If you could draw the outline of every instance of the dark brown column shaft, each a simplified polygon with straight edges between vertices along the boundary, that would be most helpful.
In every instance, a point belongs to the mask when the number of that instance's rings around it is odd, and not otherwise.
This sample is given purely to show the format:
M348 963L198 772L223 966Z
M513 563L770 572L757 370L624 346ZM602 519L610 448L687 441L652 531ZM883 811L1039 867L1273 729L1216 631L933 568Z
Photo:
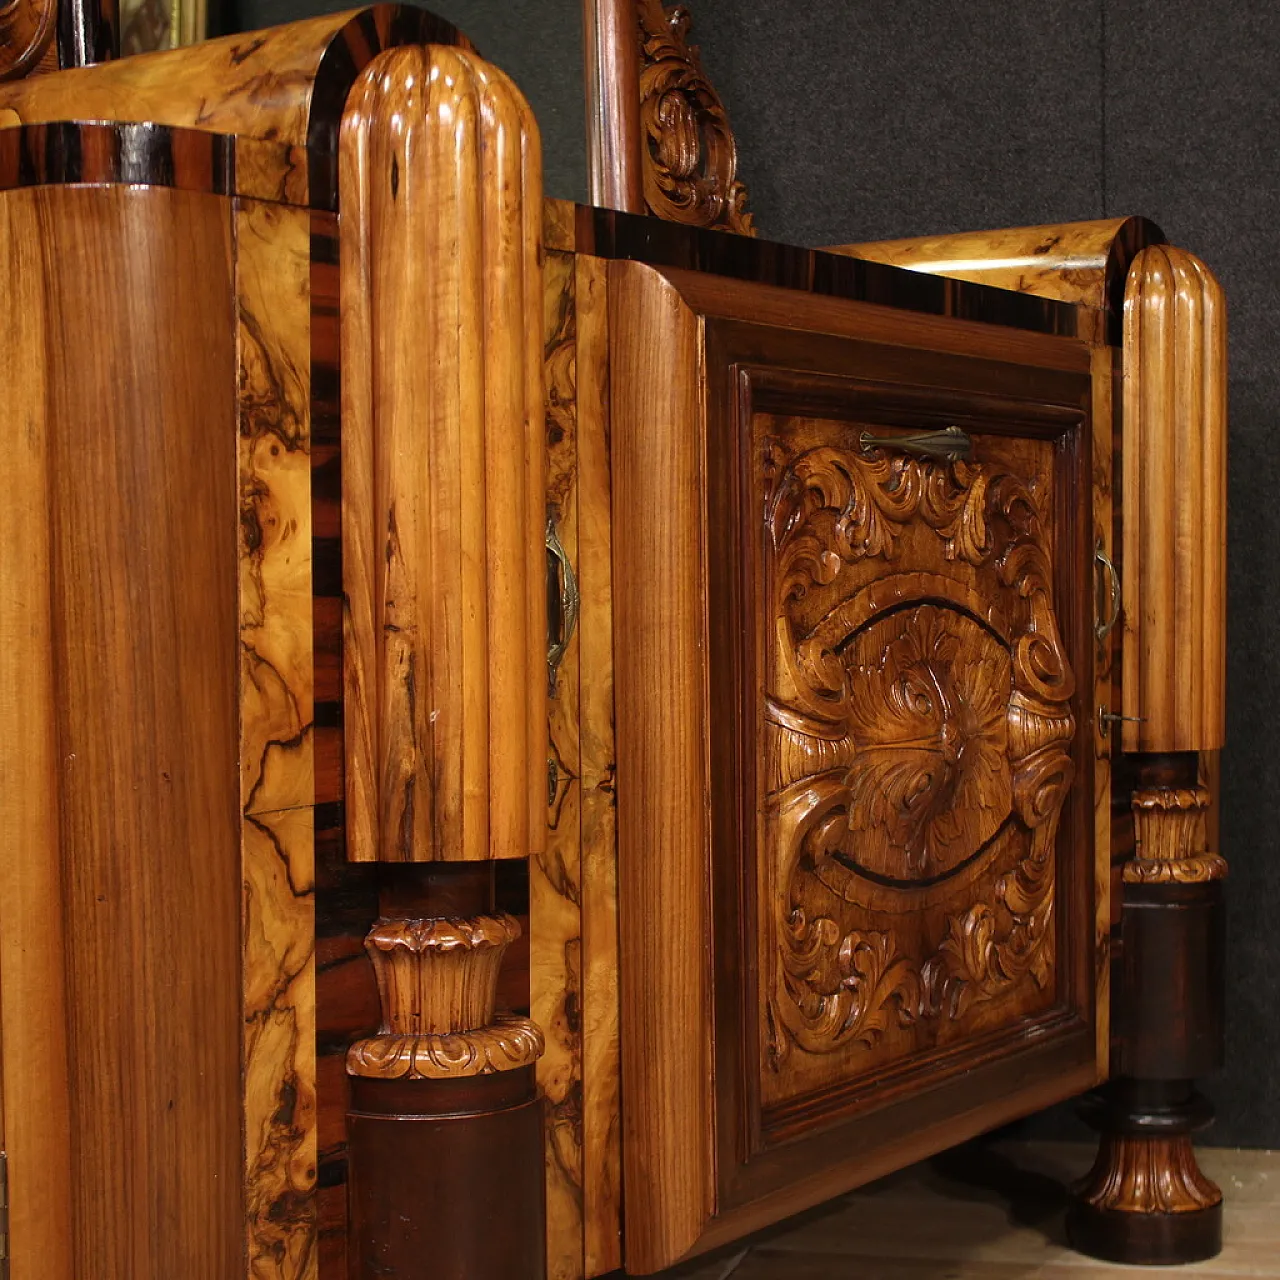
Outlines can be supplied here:
M1221 1250L1222 1194L1198 1169L1190 1135L1212 1122L1212 1109L1191 1081L1221 1065L1223 1046L1223 885L1227 865L1217 854L1205 852L1205 817L1210 795L1199 783L1197 755L1131 757L1136 856L1124 865L1120 957L1114 968L1113 1081L1087 1103L1085 1116L1102 1133L1099 1156L1089 1177L1077 1193L1068 1217L1069 1238L1083 1253L1127 1263L1176 1265L1214 1256Z

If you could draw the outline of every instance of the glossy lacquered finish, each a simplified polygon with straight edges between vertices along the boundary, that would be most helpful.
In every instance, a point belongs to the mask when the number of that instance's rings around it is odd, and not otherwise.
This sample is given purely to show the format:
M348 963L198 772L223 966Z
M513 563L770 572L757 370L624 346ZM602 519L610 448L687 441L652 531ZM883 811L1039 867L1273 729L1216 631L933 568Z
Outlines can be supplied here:
M242 1257L240 990L240 879L235 451L236 363L230 218L226 202L213 195L157 189L48 187L2 196L6 278L24 301L10 351L25 375L6 395L6 420L34 505L7 545L42 585L6 574L5 777L11 841L3 915L5 1139L9 1160L12 1275L67 1280L83 1275L226 1277ZM37 1016L22 998L37 978L46 984ZM66 376L65 343L81 351L74 377ZM19 1048L48 1024L37 1053ZM173 423L185 423L191 435L175 440Z
M344 717L348 857L359 862L525 858L544 843L546 596L543 550L545 466L542 414L541 275L537 240L541 209L541 148L527 103L503 74L465 51L398 49L380 55L359 80L347 108L340 141L343 467Z
M1100 1114L1104 1148L1072 1221L1083 1246L1177 1259L1207 1246L1219 1203L1196 1170L1189 1137L1204 1108L1175 1074L1206 1070L1222 1027L1216 978L1221 862L1205 841L1197 752L1221 742L1222 328L1218 286L1141 218L812 252L705 228L751 230L727 119L690 43L687 12L619 2L591 6L596 188L629 213L541 202L536 127L520 94L449 25L415 9L384 7L0 89L0 223L11 285L12 437L21 493L3 517L6 543L30 548L0 589L9 815L25 855L0 871L0 1006L15 1275L349 1280L391 1274L566 1280L669 1264L1096 1082L1109 1070L1111 877L1125 900L1115 1091ZM1100 635L1094 549L1119 566L1125 617ZM967 462L914 457L905 441L957 427L971 443ZM1132 777L1118 745L1181 752ZM56 362L54 334L90 354Z
M943 1145L1096 1080L1094 872L1091 787L1092 729L1074 713L1077 675L1090 688L1093 642L1079 566L1086 552L1091 354L1083 342L1035 335L995 335L948 321L620 262L610 269L615 625L628 642L617 653L624 1157L627 1267L643 1273L860 1181L875 1158L902 1159L906 1143ZM974 436L978 463L919 462L858 441L958 423ZM1038 657L1026 668L1024 633L1034 633Z

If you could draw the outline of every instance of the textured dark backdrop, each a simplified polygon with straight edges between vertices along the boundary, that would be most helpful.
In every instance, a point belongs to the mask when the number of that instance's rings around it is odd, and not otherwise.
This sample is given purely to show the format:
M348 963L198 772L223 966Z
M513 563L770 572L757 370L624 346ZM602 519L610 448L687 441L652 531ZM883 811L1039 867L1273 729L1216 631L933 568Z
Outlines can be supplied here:
M514 77L536 114L544 146L544 188L550 196L585 202L588 195L583 91L582 0L428 0L423 6L461 28L485 57ZM378 0L211 0L217 11L217 27L222 31L254 30L325 13L354 9Z
M1209 1086L1221 1116L1212 1140L1227 1144L1280 1146L1280 873L1275 834L1280 828L1280 738L1268 729L1280 698L1280 590L1280 462L1271 409L1280 397L1275 299L1280 278L1272 239L1280 175L1276 141L1280 134L1280 7L1271 0L1091 0L1086 5L1040 0L689 0L704 61L728 106L759 227L770 238L818 244L1139 213L1155 219L1173 241L1201 255L1225 284L1231 324L1229 747L1223 760L1223 851L1230 860L1229 1067ZM585 192L579 0L439 0L429 6L457 23L525 89L542 125L549 194L580 200ZM350 0L239 0L239 25L254 28L349 4Z

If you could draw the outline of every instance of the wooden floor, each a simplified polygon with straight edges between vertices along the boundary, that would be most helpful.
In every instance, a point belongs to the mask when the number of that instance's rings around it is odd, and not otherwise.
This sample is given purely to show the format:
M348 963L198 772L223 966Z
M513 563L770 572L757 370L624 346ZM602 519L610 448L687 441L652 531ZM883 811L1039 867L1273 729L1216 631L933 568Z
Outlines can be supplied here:
M1222 1186L1226 1196L1224 1252L1212 1262L1172 1269L1104 1265L1077 1255L1066 1246L1063 1230L1064 1187L1088 1170L1093 1152L1084 1146L996 1144L963 1148L856 1192L730 1248L662 1273L663 1280L1085 1280L1113 1277L1280 1277L1280 1152L1203 1150L1201 1167Z

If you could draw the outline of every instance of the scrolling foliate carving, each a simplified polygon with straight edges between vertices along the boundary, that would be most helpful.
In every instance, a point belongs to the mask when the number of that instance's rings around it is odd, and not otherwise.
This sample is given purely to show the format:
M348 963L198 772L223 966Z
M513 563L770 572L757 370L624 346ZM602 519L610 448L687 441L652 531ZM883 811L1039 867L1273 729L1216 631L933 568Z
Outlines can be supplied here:
M780 441L766 445L767 519L774 626L766 677L767 777L777 961L767 1005L771 1060L777 1068L795 1045L810 1053L829 1053L852 1043L873 1044L893 1024L906 1028L921 1018L960 1018L972 1004L997 997L1028 977L1042 987L1051 976L1055 845L1058 817L1072 778L1073 682L1053 613L1051 561L1035 494L1020 477L981 463L938 462L823 446L791 455ZM995 881L991 899L952 913L926 955L907 948L866 909L868 889L926 894L995 848L1016 850L1014 866ZM898 564L919 525L933 532L935 550L916 568ZM883 573L853 573L867 560L884 561Z
M640 71L643 186L646 204L654 215L685 224L754 235L752 216L746 211L747 189L736 177L737 161L736 146L721 99L704 72L698 50L687 41L692 17L682 4L667 10L660 0L637 0L640 31L641 66Z

